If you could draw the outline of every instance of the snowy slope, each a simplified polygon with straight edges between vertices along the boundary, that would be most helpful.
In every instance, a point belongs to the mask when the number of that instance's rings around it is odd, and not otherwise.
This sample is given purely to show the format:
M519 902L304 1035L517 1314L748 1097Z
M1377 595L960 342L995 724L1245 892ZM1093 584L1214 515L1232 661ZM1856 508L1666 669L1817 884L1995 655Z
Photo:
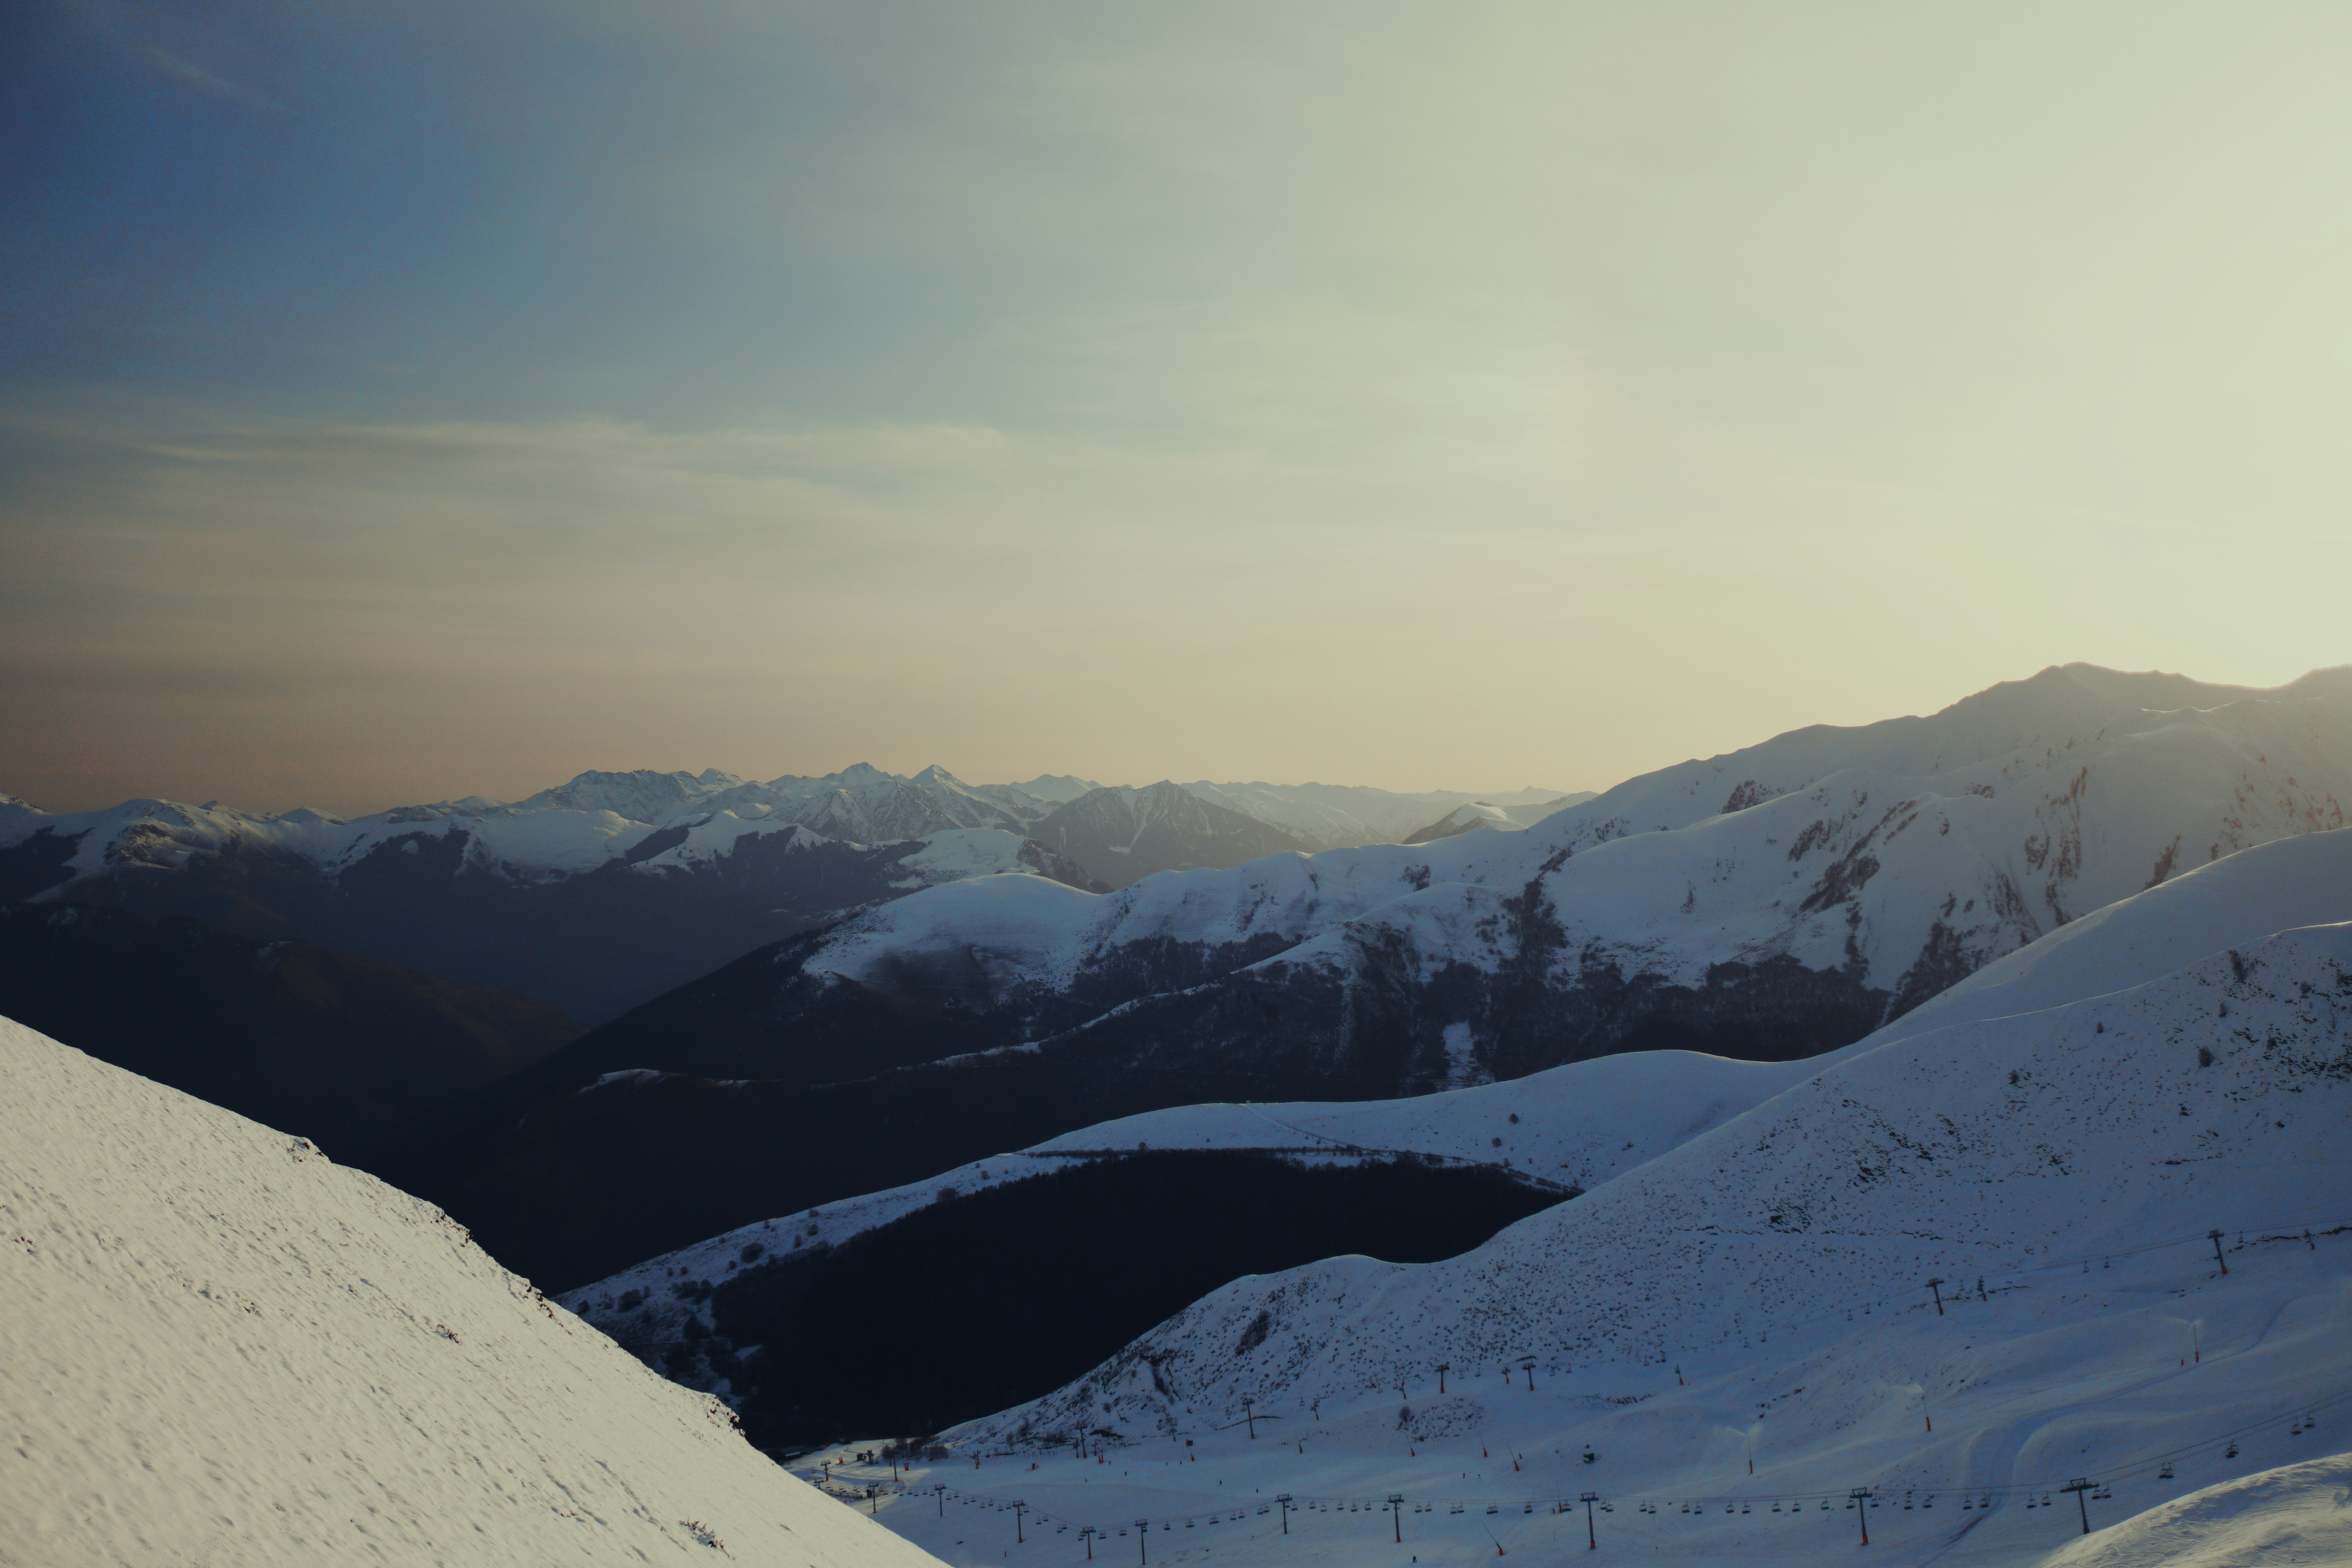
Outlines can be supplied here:
M42 1568L84 1564L651 1562L736 1561L856 1567L932 1560L777 1470L732 1432L725 1412L655 1377L616 1347L492 1263L439 1213L284 1137L0 1021L0 1199L8 1245L0 1248L0 1411L10 1449L0 1473L0 1563Z
M965 1443L1051 1447L1079 1429L1102 1434L1120 1471L1055 1459L1019 1483L1034 1510L1076 1522L1222 1521L1217 1535L1180 1538L1189 1561L1254 1560L1276 1528L1254 1509L1278 1489L1318 1500L1406 1496L1425 1561L1489 1554L1496 1541L1580 1547L1584 1521L1533 1509L1590 1487L1611 1502L1610 1544L1648 1561L1813 1561L1855 1539L1849 1488L1877 1489L1869 1529L1909 1562L2037 1562L2078 1529L2063 1481L2083 1475L2105 1489L2087 1505L2099 1526L2226 1479L2345 1447L2352 1424L2352 1177L2340 1154L2352 1126L2352 924L2291 928L2115 989L2110 984L2245 917L2241 888L2212 875L2113 914L2052 959L1977 989L1990 1005L2033 987L2082 999L1898 1033L1863 1045L1758 1107L1450 1262L1406 1268L1350 1258L1228 1287L1180 1315L1076 1385L967 1431ZM1359 1561L1374 1537L1344 1503L1292 1531L1302 1562ZM2083 1562L2158 1562L2147 1527L2094 1536ZM1285 1440L1270 1450L1231 1429L1245 1394ZM2315 840L2312 883L2329 880L2339 846ZM896 1521L915 1540L941 1539L911 1511ZM985 1478L947 1474L949 1485L992 1495ZM2303 1513L2326 1516L2310 1483L2297 1482ZM1442 1399L1431 1385L1442 1359L1455 1384Z
M2258 1563L2266 1568L2328 1568L2352 1561L2352 1453L2338 1453L2215 1484L2155 1507L2059 1551L2044 1560L2045 1568L2235 1568Z

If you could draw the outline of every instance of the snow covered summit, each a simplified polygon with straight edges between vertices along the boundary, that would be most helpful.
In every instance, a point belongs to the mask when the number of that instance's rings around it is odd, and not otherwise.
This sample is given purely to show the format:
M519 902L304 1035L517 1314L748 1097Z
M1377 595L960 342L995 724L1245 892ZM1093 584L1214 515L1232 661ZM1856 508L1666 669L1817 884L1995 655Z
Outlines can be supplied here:
M908 1568L935 1560L790 1477L747 1446L715 1403L670 1385L485 1256L442 1214L291 1140L0 1021L0 1424L9 1437L0 1478L0 1563L24 1568L132 1563L515 1563L733 1561L825 1568Z

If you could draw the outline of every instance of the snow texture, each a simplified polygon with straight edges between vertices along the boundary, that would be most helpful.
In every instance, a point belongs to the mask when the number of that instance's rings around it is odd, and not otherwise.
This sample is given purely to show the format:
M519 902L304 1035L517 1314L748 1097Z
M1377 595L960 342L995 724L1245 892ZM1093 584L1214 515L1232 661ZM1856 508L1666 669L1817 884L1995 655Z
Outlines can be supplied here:
M2332 1568L2352 1561L2352 1453L2283 1466L2211 1486L2156 1507L2051 1555L2044 1568Z
M446 1215L294 1141L0 1020L0 1563L33 1568L112 1564L713 1563L877 1568L933 1560L782 1472L744 1443L715 1402L668 1384L482 1254Z

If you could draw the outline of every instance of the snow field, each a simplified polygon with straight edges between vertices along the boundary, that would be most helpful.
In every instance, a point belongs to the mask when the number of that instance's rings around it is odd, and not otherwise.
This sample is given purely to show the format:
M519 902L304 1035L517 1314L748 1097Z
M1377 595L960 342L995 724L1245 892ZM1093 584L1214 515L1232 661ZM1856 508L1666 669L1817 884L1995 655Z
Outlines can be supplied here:
M439 1211L327 1160L313 1148L0 1021L0 1563L46 1568L87 1564L349 1563L756 1563L844 1568L930 1561L787 1477L745 1444L715 1402L669 1385L483 1254Z

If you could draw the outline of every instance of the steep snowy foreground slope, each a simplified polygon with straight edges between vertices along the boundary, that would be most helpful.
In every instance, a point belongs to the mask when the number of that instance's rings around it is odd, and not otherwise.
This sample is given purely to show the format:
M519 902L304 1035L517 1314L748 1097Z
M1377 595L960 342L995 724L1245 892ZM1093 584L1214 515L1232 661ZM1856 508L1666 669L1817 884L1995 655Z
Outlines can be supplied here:
M2200 1489L2152 1509L2063 1550L2047 1559L2047 1568L2328 1568L2352 1562L2352 1453L2284 1465Z
M91 1564L736 1562L855 1568L931 1559L780 1472L744 1443L711 1402L666 1384L488 1259L439 1213L280 1135L0 1021L0 1563L41 1568Z
M1356 1257L1235 1283L1181 1313L1074 1385L957 1435L970 1449L1014 1448L1019 1479L942 1471L960 1497L1019 1497L1051 1522L1122 1528L1150 1516L1162 1560L1465 1561L1505 1547L1580 1548L1588 1489L1604 1545L1643 1560L1816 1562L1859 1541L1853 1489L1871 1489L1870 1536L1899 1562L2034 1563L2079 1534L2070 1480L2087 1479L2093 1524L2171 1509L2074 1546L2063 1563L2242 1562L2227 1543L2297 1531L2318 1542L2262 1561L2341 1561L2340 1465L2274 1475L2223 1493L2189 1494L2352 1445L2352 924L2305 926L2244 938L2263 869L2286 910L2351 897L2340 833L2266 849L2143 896L2042 954L2019 954L1950 1000L1941 1022L1905 1020L1739 1116L1448 1263L1401 1268ZM905 1503L884 1518L954 1561L982 1561L995 1524L977 1500L936 1521ZM1108 1449L1108 1465L1060 1457L1081 1432ZM1280 1537L1278 1491L1308 1507ZM1403 1545L1383 1503L1402 1497ZM2220 931L2227 945L2179 962Z

